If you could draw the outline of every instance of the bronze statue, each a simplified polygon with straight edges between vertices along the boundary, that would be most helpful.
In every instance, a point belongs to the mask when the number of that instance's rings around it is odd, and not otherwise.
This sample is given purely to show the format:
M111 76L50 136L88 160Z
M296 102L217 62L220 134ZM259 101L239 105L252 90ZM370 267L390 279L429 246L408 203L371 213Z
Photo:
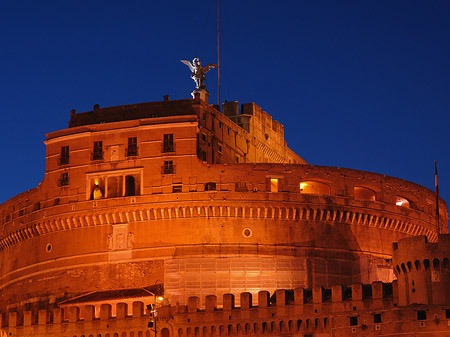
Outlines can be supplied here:
M192 62L192 63L186 60L181 60L181 62L187 65L191 71L192 72L191 77L195 82L196 84L196 88L197 90L206 88L205 81L205 75L209 70L213 68L217 68L218 66L214 64L208 64L207 66L203 67L202 68L201 63L198 57L195 57Z

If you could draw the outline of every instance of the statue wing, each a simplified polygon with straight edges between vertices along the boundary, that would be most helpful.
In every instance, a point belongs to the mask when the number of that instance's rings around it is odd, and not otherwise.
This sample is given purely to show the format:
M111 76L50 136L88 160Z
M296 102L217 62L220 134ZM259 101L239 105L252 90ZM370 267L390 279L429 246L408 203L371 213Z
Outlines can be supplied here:
M190 61L186 60L179 60L183 63L188 66L191 72L194 72L195 68L194 67L191 63Z
M206 72L213 68L218 68L218 65L214 64L209 64L204 68L206 68L205 71L206 69L205 73Z

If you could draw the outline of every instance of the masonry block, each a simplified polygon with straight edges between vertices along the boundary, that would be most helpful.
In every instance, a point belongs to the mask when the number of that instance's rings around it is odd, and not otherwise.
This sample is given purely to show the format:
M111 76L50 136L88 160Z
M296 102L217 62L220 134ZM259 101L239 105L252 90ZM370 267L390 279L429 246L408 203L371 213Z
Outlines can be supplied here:
M323 288L321 287L313 287L312 292L312 299L313 303L318 304L323 302Z
M85 321L91 321L95 319L95 306L91 305L86 305L84 309L84 317Z
M303 305L304 303L304 289L302 288L295 288L294 291L294 301L295 305Z
M192 296L188 298L188 312L190 313L194 313L198 311L200 306L200 301L199 297L193 296Z
M127 317L128 313L128 305L125 303L117 303L116 308L116 317L121 319Z
M343 299L343 289L342 285L335 285L337 286L332 286L332 291L331 289L332 297L332 302L341 302Z
M235 308L235 298L233 294L224 294L223 297L223 310L231 310Z
M102 304L100 307L100 320L107 320L111 318L112 316L112 308L110 304Z
M70 307L68 311L68 321L71 322L76 322L80 320L80 308L78 307Z
M277 307L281 307L286 305L286 290L282 289L277 289L275 293L276 293L276 305Z
M363 296L363 291L362 284L353 284L352 286L351 284L352 292L352 299L353 301L362 300Z
M240 301L241 309L251 308L252 306L252 294L248 292L244 292L240 294Z
M133 302L132 312L132 316L137 318L138 317L142 317L144 314L144 306L143 302L137 301L138 302Z
M50 320L50 314L48 310L44 309L38 311L38 323L39 325L43 325L47 324Z
M269 299L270 301L269 292L267 291L259 291L258 294L258 306L261 308L268 307L269 305Z
M216 310L217 304L217 297L214 295L207 295L205 299L205 310L208 312L212 312Z
M372 298L375 299L379 299L383 298L383 283L380 281L376 281L371 284L372 290Z
M63 309L59 308L57 308L53 310L53 322L56 324L61 323L63 319Z
M24 311L23 314L23 325L26 326L30 326L32 323L32 312L30 311Z
M13 327L17 326L18 320L18 313L13 311L9 312L9 327Z

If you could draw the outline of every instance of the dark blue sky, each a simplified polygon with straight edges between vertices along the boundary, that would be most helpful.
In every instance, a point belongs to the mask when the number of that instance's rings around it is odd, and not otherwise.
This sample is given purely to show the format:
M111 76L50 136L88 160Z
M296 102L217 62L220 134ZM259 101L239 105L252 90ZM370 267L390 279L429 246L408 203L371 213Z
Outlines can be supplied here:
M450 1L379 0L331 1L253 1L221 0L221 99L256 103L284 125L288 145L311 164L354 168L399 177L434 189L434 159L438 159L441 196L450 201ZM216 0L194 1L17 1L0 2L0 64L1 126L0 139L2 154L0 202L37 185L43 179L45 150L43 134L67 127L70 110L87 111L96 103L101 107L161 100L166 93L173 99L189 98L194 86L187 69L179 60L200 56L204 63L215 63L217 58L216 35ZM207 77L212 103L217 101L217 71L212 70Z

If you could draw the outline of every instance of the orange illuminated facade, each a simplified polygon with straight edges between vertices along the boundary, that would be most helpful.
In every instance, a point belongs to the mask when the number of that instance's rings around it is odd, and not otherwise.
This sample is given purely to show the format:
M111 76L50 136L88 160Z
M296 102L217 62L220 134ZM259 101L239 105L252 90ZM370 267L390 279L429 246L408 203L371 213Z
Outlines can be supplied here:
M194 326L188 331L183 317L200 312L250 305L247 294L251 294L270 307L273 303L263 297L276 292L278 297L291 295L275 291L282 289L337 289L343 285L383 282L397 289L392 260L392 243L422 234L431 242L437 242L434 196L433 192L419 185L388 176L349 169L310 165L286 146L283 126L255 104L224 103L221 111L197 97L193 99L171 100L166 96L164 101L103 108L94 105L94 110L81 113L71 112L69 128L46 134L46 166L44 180L35 188L18 195L0 206L1 225L0 248L0 308L3 328L15 335L46 336L136 336L154 333L146 327L145 305L153 303L156 295L164 295L160 321L163 336L212 336L211 324L203 334L203 326ZM447 211L445 203L440 199L440 228L447 228ZM279 334L298 322L292 318L292 322L276 323ZM222 331L218 322L216 336L232 335L237 326ZM308 330L296 329L295 335L308 335ZM330 311L328 325L340 309ZM323 319L320 315L322 330L327 333ZM292 303L300 304L298 293ZM337 303L345 300L335 294Z

